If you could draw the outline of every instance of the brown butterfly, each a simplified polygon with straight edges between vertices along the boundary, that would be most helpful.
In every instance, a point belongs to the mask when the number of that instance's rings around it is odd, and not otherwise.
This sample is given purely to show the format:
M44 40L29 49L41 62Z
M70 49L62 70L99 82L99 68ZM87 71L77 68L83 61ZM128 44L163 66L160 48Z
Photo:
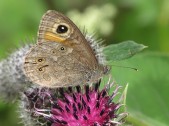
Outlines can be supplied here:
M95 52L92 48L90 43L81 32L78 28L69 18L58 12L52 10L48 10L42 18L39 28L37 43L34 47L32 47L25 57L24 70L25 75L34 83L47 87L53 88L56 87L60 87L91 83L98 81L107 71L106 67L99 63L98 59Z

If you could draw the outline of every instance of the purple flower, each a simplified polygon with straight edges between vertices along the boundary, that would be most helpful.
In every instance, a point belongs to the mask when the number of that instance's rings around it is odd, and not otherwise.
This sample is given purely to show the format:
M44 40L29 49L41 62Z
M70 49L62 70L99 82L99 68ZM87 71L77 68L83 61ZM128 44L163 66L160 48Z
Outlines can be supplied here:
M121 120L117 121L117 118L122 115L125 115L125 113L119 114L118 111L121 106L121 105L118 101L118 103L113 102L114 98L117 94L120 87L120 86L117 85L114 90L113 93L109 94L110 89L114 87L113 83L105 85L103 89L100 90L100 82L101 84L100 80L99 82L90 86L88 85L72 87L55 89L41 88L42 89L36 88L35 88L24 93L27 99L26 101L27 101L26 111L30 113L31 117L33 120L37 120L35 124L39 124L47 126L115 126L121 124Z

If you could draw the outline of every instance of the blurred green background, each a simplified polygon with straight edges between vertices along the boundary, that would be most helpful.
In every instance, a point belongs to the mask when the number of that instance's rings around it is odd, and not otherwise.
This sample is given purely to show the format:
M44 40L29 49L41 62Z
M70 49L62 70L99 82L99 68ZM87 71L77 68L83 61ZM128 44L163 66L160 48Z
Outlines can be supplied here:
M91 34L95 33L97 37L103 39L105 45L116 43L127 40L133 40L138 43L141 43L149 47L144 52L139 54L128 60L112 63L115 64L119 64L123 66L129 66L138 68L141 71L137 72L122 68L113 67L112 70L113 78L119 83L123 85L129 82L129 88L127 98L127 109L130 114L127 122L133 126L169 126L169 92L168 94L169 86L169 43L169 0L95 0L14 0L0 0L0 58L3 58L14 49L21 46L25 42L31 43L32 39L36 39L38 27L41 17L47 10L51 9L59 11L63 13L73 20L81 29L85 28ZM16 106L13 104L6 104L2 102L0 104L0 126L17 126L22 124L18 124L19 120L17 119Z

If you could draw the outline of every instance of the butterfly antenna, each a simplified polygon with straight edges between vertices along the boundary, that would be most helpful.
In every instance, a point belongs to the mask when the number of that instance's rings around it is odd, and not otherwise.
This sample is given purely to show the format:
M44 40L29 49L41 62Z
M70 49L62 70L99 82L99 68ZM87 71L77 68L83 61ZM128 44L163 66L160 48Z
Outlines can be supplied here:
M110 65L113 66L124 68L128 68L133 70L138 71L138 69L133 67L124 66L116 65Z

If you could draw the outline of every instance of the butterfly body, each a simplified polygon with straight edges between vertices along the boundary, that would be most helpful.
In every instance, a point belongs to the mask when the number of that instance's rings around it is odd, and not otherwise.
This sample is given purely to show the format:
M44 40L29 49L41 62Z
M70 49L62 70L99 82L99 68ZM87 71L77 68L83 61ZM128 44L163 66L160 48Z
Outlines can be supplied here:
M104 75L104 66L98 62L94 52L89 43L84 36L73 22L61 13L54 11L48 11L42 18L39 29L38 36L37 44L33 47L31 49L27 54L25 58L24 68L25 74L32 82L40 85L53 88L55 87L59 87L76 85L96 82L100 78Z

